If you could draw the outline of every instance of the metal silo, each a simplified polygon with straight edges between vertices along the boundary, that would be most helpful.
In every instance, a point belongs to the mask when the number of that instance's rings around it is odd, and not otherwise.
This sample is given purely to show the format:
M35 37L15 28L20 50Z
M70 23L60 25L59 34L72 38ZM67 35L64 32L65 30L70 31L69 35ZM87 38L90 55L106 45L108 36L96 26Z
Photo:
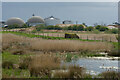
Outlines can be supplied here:
M53 25L60 24L60 19L56 18L52 16L49 17L44 19L45 20L45 24L46 26Z
M8 19L5 24L8 25L12 25L17 24L17 25L21 26L25 23L24 22L21 18L14 17L9 19Z
M39 16L32 16L29 20L28 18L27 24L30 26L35 26L40 24L44 24L44 19L43 19Z

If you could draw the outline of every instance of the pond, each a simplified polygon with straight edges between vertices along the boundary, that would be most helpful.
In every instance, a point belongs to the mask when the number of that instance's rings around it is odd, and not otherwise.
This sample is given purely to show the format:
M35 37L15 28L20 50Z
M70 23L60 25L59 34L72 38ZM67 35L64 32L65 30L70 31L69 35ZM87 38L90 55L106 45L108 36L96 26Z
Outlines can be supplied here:
M78 66L86 68L87 73L90 73L92 75L97 75L102 72L109 70L118 71L119 67L118 69L118 60L112 60L106 59L108 60L103 59L103 60L88 58L81 58L77 60L73 60L70 62L62 62L62 64L66 64L68 66L72 64L75 65L80 65Z

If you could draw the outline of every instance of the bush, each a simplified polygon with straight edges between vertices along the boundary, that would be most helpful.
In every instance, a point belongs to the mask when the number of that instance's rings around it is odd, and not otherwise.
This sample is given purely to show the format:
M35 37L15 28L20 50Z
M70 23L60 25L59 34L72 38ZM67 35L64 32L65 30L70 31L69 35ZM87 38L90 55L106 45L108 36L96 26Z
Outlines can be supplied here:
M94 29L94 27L90 26L91 27L87 27L86 30L89 31L93 31Z
M32 58L29 68L30 73L31 77L33 76L37 77L48 76L50 77L50 71L56 69L60 68L60 61L58 57L55 57L48 54L42 54L44 55L40 54L42 55L35 56Z
M99 34L100 32L100 31L96 29L92 31L94 32L92 33Z
M29 66L32 59L30 58L32 57L28 57L26 58L20 63L19 64L19 68L22 69L28 69Z
M100 31L107 31L109 29L107 27L99 25L98 25L94 28Z
M26 24L24 24L23 23L22 28L26 28L31 27Z
M70 26L69 25L68 30L80 31L84 31L84 26L82 25L76 26L78 25L73 25L75 26Z
M11 29L20 28L22 27L17 24L12 24L14 25L8 25L8 27L6 28Z
M22 55L26 53L25 51L20 49L15 49L17 50L13 50L10 52L14 55Z
M108 29L109 28L103 26L101 27L100 27L99 31L107 31Z
M2 68L10 69L13 68L13 62L9 61L4 61L2 64Z
M69 67L70 73L70 78L84 78L85 76L85 68L74 65Z
M78 27L77 25L77 31L84 31L84 26L83 25L79 25Z
M38 31L36 30L32 30L32 33L36 33Z
M62 30L62 28L58 26L53 26L49 25L51 26L46 26L45 29L52 30Z
M109 78L119 80L120 79L119 75L120 77L119 72L111 71L105 71L107 72L103 72L99 75L104 78Z
M72 56L69 52L66 56L66 61L69 62L71 61Z
M56 71L58 70L54 71L53 77L56 78L92 78L92 76L88 74L85 73L85 68L74 65L69 65L68 69L64 70L60 70Z
M114 56L116 57L120 56L120 54L118 50L116 49L111 51L107 54L110 56Z
M118 34L118 29L111 29L111 33L116 34Z
M65 38L78 38L79 40L79 36L77 34L71 33L65 33Z

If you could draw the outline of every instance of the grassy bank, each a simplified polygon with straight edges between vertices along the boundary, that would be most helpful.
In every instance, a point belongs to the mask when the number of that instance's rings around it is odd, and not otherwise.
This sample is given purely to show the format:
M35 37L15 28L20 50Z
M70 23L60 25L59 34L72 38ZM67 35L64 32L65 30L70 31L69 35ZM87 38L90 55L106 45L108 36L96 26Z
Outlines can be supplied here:
M37 54L31 55L29 54L25 55L27 54L19 55L15 55L8 52L4 52L3 54L2 52L2 58L3 56L2 63L3 61L2 66L2 77L5 78L91 78L95 76L93 76L85 73L86 69L85 68L74 65L70 65L69 67L62 66L64 67L60 67L60 60L63 59L59 56L61 55L55 54L57 55L53 54ZM119 79L119 73L117 72L111 71L107 71L102 73L101 72L98 76L97 74L96 77L103 78L110 78L115 79L115 78ZM70 58L70 54L67 53L67 56L69 56L65 59L69 58L68 59ZM62 70L70 70L66 72L62 72ZM28 66L27 66L24 64L28 64ZM4 62L8 61L7 62L7 63ZM4 67L3 65L4 63ZM24 65L22 65L23 63Z
M33 38L37 38L35 37L40 38L46 39L59 40L74 40L87 41L93 41L100 42L100 40L92 40L78 39L73 39L61 37L59 37L47 36L39 35L31 34L20 32L7 31L3 31L0 33L10 33L23 36Z

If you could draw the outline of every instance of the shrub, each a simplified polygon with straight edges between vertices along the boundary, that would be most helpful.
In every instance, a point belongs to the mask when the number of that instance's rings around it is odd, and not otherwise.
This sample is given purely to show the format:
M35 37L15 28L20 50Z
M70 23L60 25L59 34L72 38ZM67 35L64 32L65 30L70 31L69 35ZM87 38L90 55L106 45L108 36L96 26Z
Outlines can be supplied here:
M66 61L69 62L71 61L72 56L69 52L66 56Z
M71 33L65 33L65 38L78 38L79 40L79 36L77 34Z
M38 31L42 31L40 30L45 29L45 25L43 24L38 24L40 25L36 25L36 30Z
M62 30L62 28L58 26L54 26L50 25L51 26L46 26L45 29L52 30Z
M36 33L38 31L36 30L32 30L32 33Z
M98 24L95 28L100 31L107 31L109 29L107 27L99 25Z
M87 27L86 30L89 31L93 31L94 27L90 26L91 27Z
M19 68L22 69L28 69L29 66L32 59L30 58L32 57L28 57L26 58L20 63L19 64Z
M46 75L50 77L50 71L56 69L58 69L60 66L60 61L58 57L55 57L51 55L47 54L45 54L41 55L43 54L39 55L33 57L29 66L30 75L32 76L41 77L46 76Z
M13 62L9 61L5 61L3 62L2 63L2 68L10 69L13 68Z
M101 27L100 27L99 31L107 31L108 29L109 28L103 26Z
M22 55L26 53L25 50L17 49L16 50L12 50L11 53L15 55Z
M54 71L53 76L55 78L91 78L91 75L85 73L85 68L74 65L69 65L68 69L64 70L60 70L56 71L58 70Z
M116 56L116 57L120 56L120 54L118 50L116 49L113 50L108 53L109 56Z
M111 29L111 33L116 34L118 34L118 29Z
M22 28L26 28L31 27L26 24L24 24L23 23Z
M66 29L69 30L80 31L84 31L84 26L82 25L73 25L75 26L70 26Z
M20 28L22 27L17 24L12 24L14 25L9 25L7 28L9 29Z
M64 71L66 70L60 71L58 72L57 70L54 74L55 79L56 78L86 78L87 76L86 72L85 74L85 69L81 67L74 65L70 65L68 69L68 71L67 69L65 73Z
M92 31L96 34L99 34L100 32L100 31L96 29Z
M85 72L85 68L74 65L73 66L69 66L70 74L70 78L84 78Z
M84 26L83 25L79 25L78 27L77 25L77 31L84 31Z
M120 77L119 72L111 71L105 71L107 72L103 72L99 75L104 78L105 78L118 79L119 80L120 79L119 75Z

